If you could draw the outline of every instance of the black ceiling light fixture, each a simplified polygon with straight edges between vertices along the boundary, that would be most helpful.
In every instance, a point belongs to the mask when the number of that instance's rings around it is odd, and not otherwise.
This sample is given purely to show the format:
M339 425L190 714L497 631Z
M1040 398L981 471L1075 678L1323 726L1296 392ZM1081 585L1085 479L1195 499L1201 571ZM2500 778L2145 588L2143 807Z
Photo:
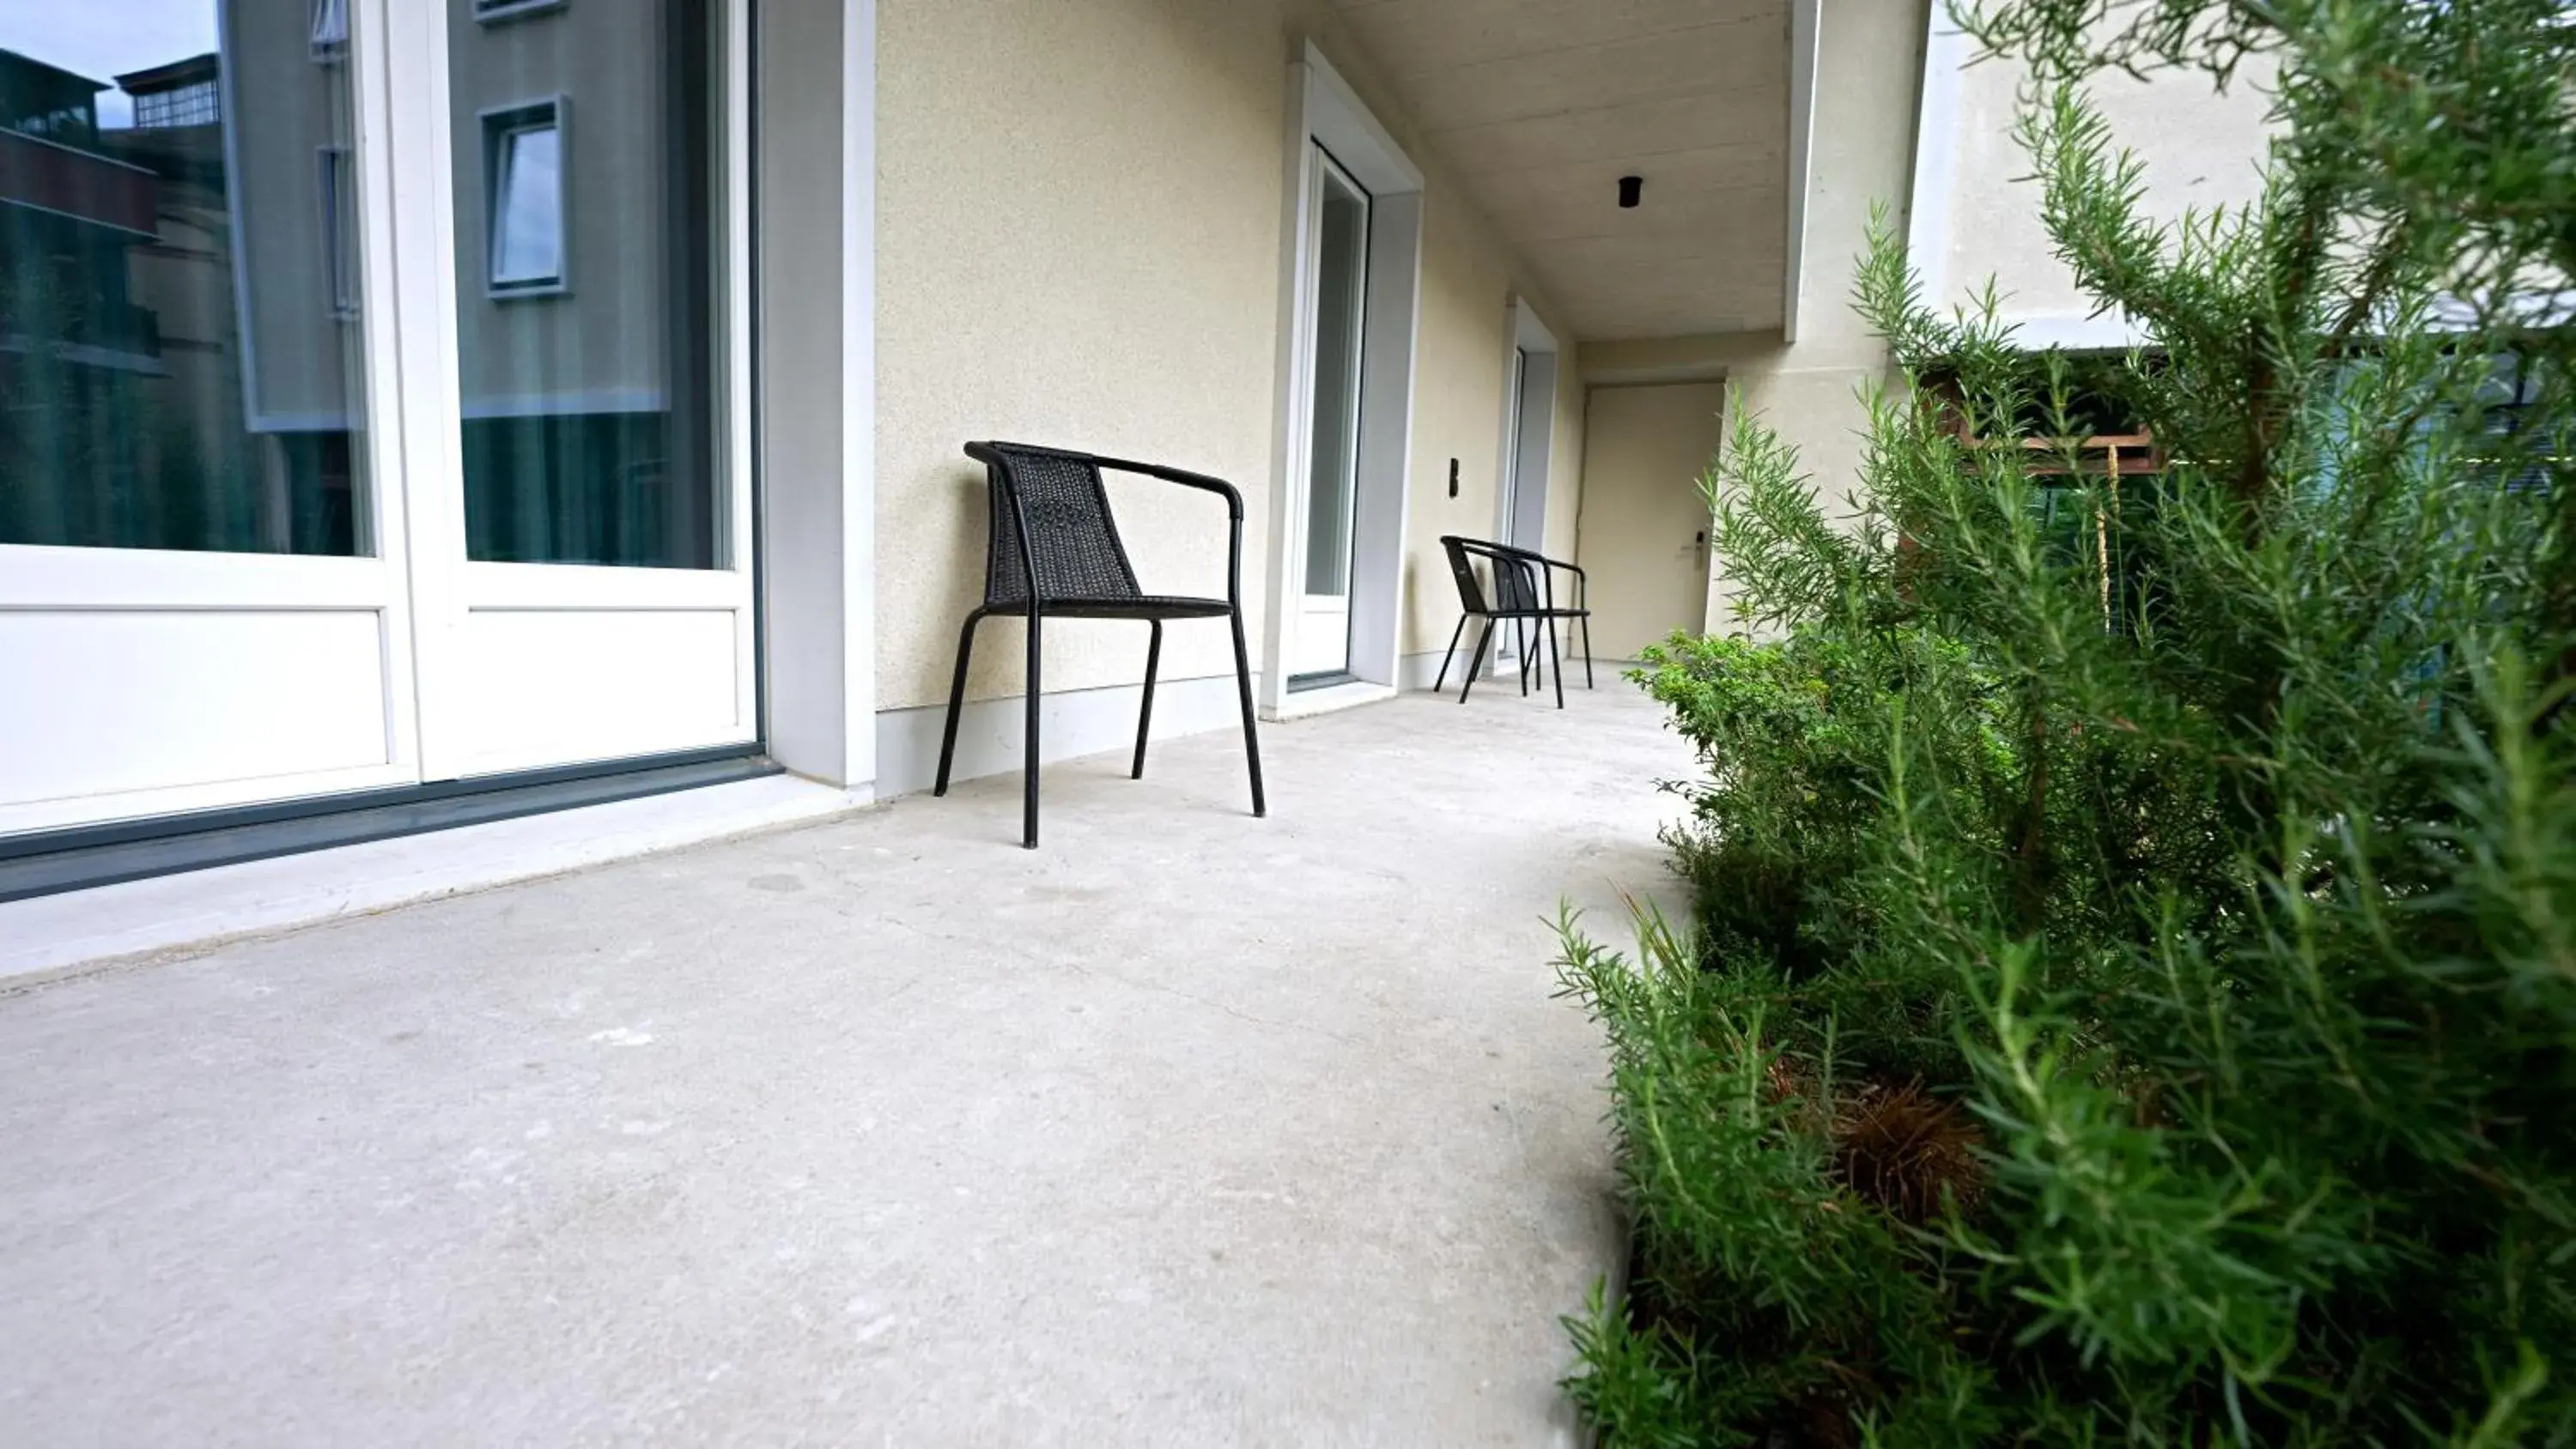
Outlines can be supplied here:
M1627 175L1618 179L1618 205L1623 209L1633 209L1639 207L1641 200L1643 178L1636 175Z

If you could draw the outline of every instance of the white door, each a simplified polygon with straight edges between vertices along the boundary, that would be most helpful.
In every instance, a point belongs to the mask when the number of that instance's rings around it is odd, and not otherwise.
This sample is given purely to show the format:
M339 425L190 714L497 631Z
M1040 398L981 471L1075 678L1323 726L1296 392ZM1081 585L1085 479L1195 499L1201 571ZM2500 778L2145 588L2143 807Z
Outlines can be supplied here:
M1290 683L1334 681L1348 672L1351 596L1370 198L1319 145L1309 214L1314 218L1308 239L1314 300L1309 349L1307 484L1303 497L1300 605L1292 640Z
M1585 460L1579 524L1580 562L1588 571L1593 644L1603 659L1633 659L1645 645L1663 642L1673 631L1701 632L1707 621L1709 513L1696 484L1719 451L1726 390L1721 382L1593 388L1589 395L1585 428Z
M145 16L125 6L10 6L0 23L0 357L0 835L419 780L402 458L392 428L393 358L380 51L350 52L346 9L309 0L172 0Z
M407 395L419 468L410 494L424 764L433 779L746 743L756 735L748 433L745 7L737 0L455 0L387 5L397 51L426 57L425 83L398 95L394 142L399 173L426 181L398 196L406 314L406 369L425 381Z

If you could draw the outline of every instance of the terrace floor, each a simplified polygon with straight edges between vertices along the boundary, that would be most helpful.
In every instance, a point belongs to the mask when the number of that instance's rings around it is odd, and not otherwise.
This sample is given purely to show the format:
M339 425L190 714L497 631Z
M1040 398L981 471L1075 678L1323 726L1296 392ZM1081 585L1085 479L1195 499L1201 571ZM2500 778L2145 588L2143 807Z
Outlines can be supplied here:
M1573 1443L1561 1326L1618 1251L1597 1032L1553 991L1551 916L1563 897L1624 943L1618 892L1668 889L1655 827L1677 808L1655 785L1689 764L1651 705L1608 671L1562 713L1492 684L1465 707L1424 695L1266 729L1272 818L1245 814L1239 737L1225 731L1159 744L1141 784L1119 754L1050 768L1042 850L1020 851L1015 776L786 829L0 993L0 1420L15 1443L598 1443L1471 1445Z

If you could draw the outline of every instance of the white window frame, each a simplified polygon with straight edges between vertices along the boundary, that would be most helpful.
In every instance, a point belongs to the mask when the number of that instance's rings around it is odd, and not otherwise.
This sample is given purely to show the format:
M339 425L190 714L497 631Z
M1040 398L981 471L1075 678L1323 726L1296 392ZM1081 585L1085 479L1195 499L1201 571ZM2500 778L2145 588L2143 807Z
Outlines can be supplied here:
M488 109L478 114L482 154L486 296L496 301L565 296L570 292L573 229L571 206L572 145L568 96L558 95ZM557 147L556 200L556 266L552 277L508 282L499 277L500 241L513 137L538 130L553 130Z
M355 159L347 146L327 145L317 148L317 189L322 247L322 274L326 304L336 319L349 320L360 315L361 261Z

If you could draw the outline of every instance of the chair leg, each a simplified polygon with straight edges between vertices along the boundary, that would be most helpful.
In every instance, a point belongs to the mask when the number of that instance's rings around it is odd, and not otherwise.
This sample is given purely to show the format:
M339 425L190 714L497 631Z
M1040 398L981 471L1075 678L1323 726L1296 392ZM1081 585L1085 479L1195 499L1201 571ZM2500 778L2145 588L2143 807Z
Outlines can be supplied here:
M1480 632L1480 637L1470 665L1463 678L1460 704L1466 703L1474 680L1480 672L1496 629L1496 620L1488 616Z
M1445 676L1468 618L1463 614L1453 630L1453 636L1444 654L1443 663L1435 682L1434 693L1441 692L1445 685Z
M1245 738L1253 808L1256 817L1266 816L1266 804L1258 746L1255 713L1249 673L1248 654L1242 617L1238 606L1231 611L1232 636L1237 669L1239 701Z
M1589 618L1587 613L1579 620L1582 639L1582 647L1586 671L1586 689L1594 688L1592 665L1592 648L1589 636Z
M1027 642L1027 690L1025 700L1024 793L1024 848L1035 849L1038 843L1038 833L1041 744L1040 729L1040 708L1042 697L1041 664L1041 621L1039 612L1033 599L1028 617Z
M1149 621L1151 632L1131 778L1141 779L1144 766L1164 624L1158 619Z
M1521 693L1524 698L1528 695L1530 658L1528 643L1528 622L1526 617L1514 620L1518 654L1518 670Z
M1564 700L1561 656L1558 650L1558 640L1553 616L1545 620L1556 705L1561 711L1564 707Z
M934 787L934 796L944 796L949 786L954 753L975 630L986 614L979 608L968 614L962 627L949 704L944 727L942 747Z

